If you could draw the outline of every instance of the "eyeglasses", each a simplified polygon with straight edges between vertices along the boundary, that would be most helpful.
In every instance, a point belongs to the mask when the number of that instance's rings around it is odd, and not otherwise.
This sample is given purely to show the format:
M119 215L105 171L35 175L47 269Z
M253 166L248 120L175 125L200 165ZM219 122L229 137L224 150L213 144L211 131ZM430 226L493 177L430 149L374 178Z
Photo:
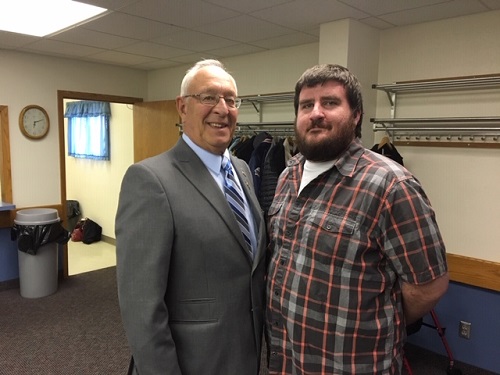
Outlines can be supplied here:
M197 94L185 95L182 97L193 97L197 98L200 103L205 105L214 106L218 104L221 98L224 99L225 104L230 108L239 108L242 102L241 98L229 96L223 96L204 93Z

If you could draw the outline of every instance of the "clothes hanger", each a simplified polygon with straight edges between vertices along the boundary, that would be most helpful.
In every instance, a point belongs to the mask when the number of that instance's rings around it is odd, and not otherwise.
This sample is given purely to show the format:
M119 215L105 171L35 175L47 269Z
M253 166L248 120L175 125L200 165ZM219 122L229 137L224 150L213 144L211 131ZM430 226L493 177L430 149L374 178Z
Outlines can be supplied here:
M382 149L384 147L382 146L388 145L389 148L392 149L392 144L390 138L386 135L384 136L383 136L378 145L378 149Z

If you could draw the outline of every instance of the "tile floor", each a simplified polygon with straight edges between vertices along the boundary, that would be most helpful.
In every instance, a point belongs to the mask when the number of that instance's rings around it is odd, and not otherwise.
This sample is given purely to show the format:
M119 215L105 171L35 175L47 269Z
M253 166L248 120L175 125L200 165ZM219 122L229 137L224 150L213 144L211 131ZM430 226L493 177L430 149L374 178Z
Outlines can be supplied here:
M88 245L81 242L68 241L68 274L73 275L109 267L116 265L116 255L115 246L103 241L99 241Z

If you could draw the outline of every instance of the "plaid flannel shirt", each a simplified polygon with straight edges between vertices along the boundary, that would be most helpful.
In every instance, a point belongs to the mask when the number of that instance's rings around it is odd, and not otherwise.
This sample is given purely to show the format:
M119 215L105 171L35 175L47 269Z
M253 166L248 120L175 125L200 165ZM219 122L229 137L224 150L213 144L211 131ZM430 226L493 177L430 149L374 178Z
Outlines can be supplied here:
M446 273L445 248L435 220L435 214L419 182L403 167L383 156L365 149L357 138L330 170L317 177L297 196L305 158L300 154L293 158L279 180L275 198L269 210L270 262L267 291L267 331L270 374L400 374L402 370L402 349L406 335L402 303L401 281L416 284L426 283Z

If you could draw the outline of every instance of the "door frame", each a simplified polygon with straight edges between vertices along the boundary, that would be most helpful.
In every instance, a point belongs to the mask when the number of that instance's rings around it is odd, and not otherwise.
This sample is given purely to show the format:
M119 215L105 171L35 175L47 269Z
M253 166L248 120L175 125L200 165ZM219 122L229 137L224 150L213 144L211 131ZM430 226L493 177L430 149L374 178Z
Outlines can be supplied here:
M66 202L67 198L66 193L66 174L65 151L64 107L64 99L101 101L132 105L136 103L143 102L143 98L121 96L82 92L59 90L57 92L58 122L59 151L60 169L61 212L63 219L67 217ZM68 278L68 249L67 245L64 245L63 250L63 276Z

